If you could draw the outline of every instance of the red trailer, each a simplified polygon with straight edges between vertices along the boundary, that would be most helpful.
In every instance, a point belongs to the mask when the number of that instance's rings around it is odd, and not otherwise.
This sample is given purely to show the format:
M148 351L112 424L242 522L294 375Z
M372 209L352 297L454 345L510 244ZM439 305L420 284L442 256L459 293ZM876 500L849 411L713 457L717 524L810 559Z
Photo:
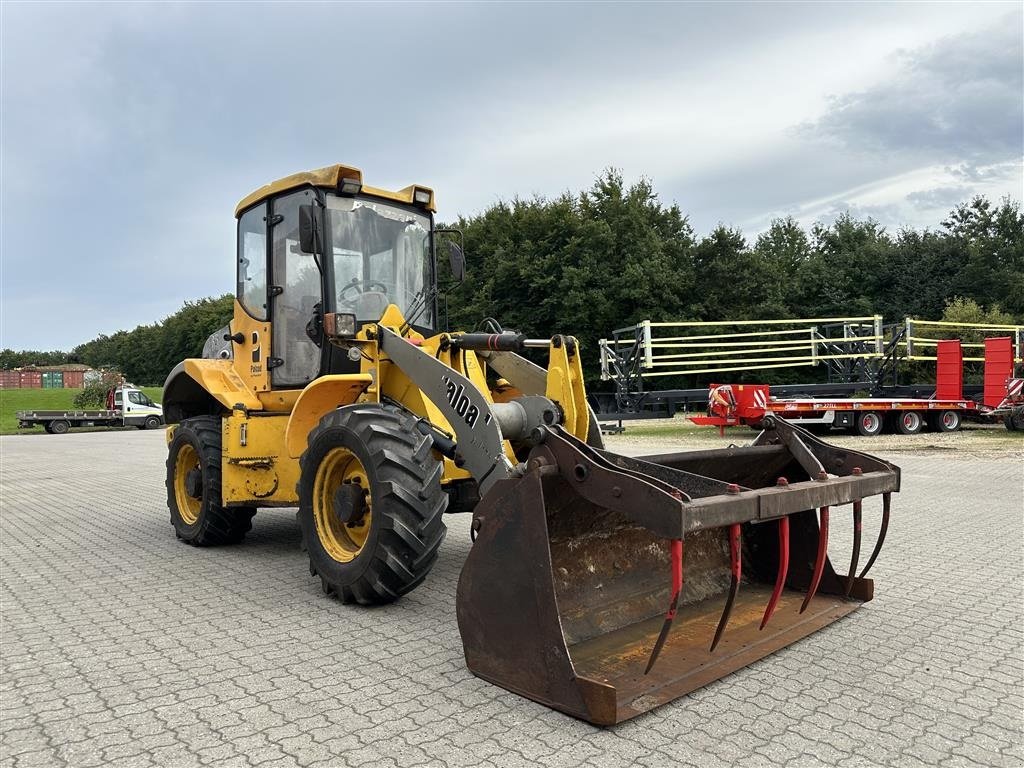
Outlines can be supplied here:
M1016 428L1014 401L1007 401L1019 380L1013 378L1013 350L1008 336L985 340L985 395L982 404L962 397L962 354L959 340L938 341L936 391L932 398L777 398L772 396L768 384L712 384L709 388L708 415L691 417L695 424L717 426L724 435L724 427L743 425L758 426L766 415L774 414L801 425L846 428L866 436L878 435L887 425L901 434L915 434L927 427L939 432L956 431L965 416L993 415L1006 417L1001 411L1010 405L1008 428Z

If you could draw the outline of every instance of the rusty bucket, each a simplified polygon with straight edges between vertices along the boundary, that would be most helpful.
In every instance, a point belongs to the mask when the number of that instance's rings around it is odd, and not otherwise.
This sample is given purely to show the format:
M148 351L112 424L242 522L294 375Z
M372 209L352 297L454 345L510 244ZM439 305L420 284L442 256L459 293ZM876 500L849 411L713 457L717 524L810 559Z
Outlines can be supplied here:
M888 522L890 493L899 490L899 468L866 454L837 448L779 419L771 419L752 446L632 458L590 448L556 426L531 451L523 476L497 483L474 511L475 542L458 583L457 612L468 668L479 677L555 709L599 725L610 725L629 719L716 680L839 619L873 597L873 581L863 577L879 552ZM846 576L838 574L827 557L828 523L836 508L850 507L854 528L853 561ZM878 542L862 571L857 575L863 498L882 494L883 511Z

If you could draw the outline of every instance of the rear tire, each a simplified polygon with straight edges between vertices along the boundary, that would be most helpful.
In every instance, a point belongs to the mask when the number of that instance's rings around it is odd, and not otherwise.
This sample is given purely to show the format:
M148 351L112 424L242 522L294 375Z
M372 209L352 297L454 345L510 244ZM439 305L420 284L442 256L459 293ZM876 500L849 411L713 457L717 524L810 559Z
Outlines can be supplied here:
M923 429L924 425L924 420L922 416L918 411L910 410L894 413L894 424L897 432L904 435L911 435L920 433Z
M932 430L938 432L952 432L958 430L961 425L961 417L959 412L954 410L946 410L938 413L930 414L929 423Z
M858 434L862 436L871 437L879 435L882 431L883 427L883 420L880 413L872 411L868 411L856 414L856 429Z
M221 418L213 416L202 416L184 420L176 428L168 450L166 484L171 523L178 538L191 545L208 546L238 543L251 528L251 522L256 510L252 507L224 507L221 503Z
M49 430L51 434L64 434L68 432L70 428L70 423L65 420L58 419L50 422L49 425Z
M441 519L449 498L441 486L442 464L432 453L432 440L415 429L417 418L397 408L372 404L346 406L327 414L309 436L308 447L300 460L299 517L312 575L320 577L325 592L334 594L345 603L375 604L392 602L421 584L432 567L447 530Z

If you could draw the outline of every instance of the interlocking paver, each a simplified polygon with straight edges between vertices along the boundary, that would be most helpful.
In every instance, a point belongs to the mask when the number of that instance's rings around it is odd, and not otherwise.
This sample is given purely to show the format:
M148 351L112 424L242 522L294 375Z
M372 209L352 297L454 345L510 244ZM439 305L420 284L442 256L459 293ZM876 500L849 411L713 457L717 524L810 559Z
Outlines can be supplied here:
M450 533L428 582L395 605L369 611L327 599L308 573L293 510L261 510L245 544L221 549L196 549L177 542L169 526L163 487L164 442L158 433L119 432L1 438L0 453L0 765L91 766L403 766L773 766L1024 766L1024 550L1024 465L1021 454L987 458L949 453L892 456L905 470L887 546L875 567L876 601L827 629L689 696L611 730L593 728L488 685L466 671L455 621L453 592L468 548L468 515L448 517ZM836 525L830 548L839 563L849 556L850 532Z

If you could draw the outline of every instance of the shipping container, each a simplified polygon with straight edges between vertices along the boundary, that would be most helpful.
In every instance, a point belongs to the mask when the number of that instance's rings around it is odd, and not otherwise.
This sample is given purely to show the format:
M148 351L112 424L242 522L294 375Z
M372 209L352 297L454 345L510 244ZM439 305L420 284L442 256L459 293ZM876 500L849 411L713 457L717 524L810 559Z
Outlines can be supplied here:
M83 388L84 384L85 370L65 370L63 374L63 386L66 388Z
M42 372L42 388L49 389L64 388L63 374L62 371L47 370Z
M20 388L42 388L42 373L37 370L22 370L20 373Z
M20 372L16 370L2 370L0 373L0 388L9 389L20 388Z

